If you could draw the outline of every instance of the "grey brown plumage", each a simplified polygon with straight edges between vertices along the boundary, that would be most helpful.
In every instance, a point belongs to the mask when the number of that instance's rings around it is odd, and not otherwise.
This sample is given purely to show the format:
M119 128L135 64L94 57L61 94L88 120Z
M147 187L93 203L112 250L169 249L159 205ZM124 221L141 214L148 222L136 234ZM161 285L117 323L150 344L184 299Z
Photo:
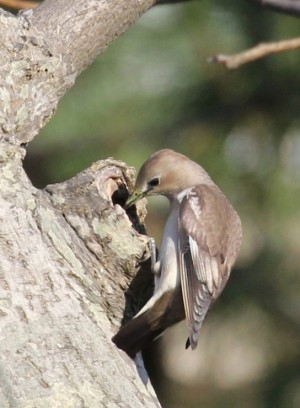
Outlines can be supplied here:
M189 342L193 350L197 345L199 333L204 319L211 304L219 295L227 282L231 268L238 254L241 239L239 218L236 213L223 194L216 186L198 185L191 189L183 199L180 206L179 221L180 240L179 245L179 266L184 303L189 331Z
M221 293L229 277L231 269L238 255L242 236L241 223L239 217L224 195L201 166L181 154L165 149L154 154L143 165L138 175L134 194L128 202L132 203L145 196L159 194L164 195L170 200L171 210L166 224L159 257L155 269L158 274L155 279L155 289L152 297L135 318L124 326L112 340L132 357L149 342L171 325L187 317L189 335L188 342L193 350L197 345L200 330L206 315L211 305Z
M177 290L165 292L151 308L131 320L121 328L117 334L111 339L117 346L119 348L125 351L130 357L134 358L136 354L159 336L169 327L183 320L185 315L181 291L179 287Z

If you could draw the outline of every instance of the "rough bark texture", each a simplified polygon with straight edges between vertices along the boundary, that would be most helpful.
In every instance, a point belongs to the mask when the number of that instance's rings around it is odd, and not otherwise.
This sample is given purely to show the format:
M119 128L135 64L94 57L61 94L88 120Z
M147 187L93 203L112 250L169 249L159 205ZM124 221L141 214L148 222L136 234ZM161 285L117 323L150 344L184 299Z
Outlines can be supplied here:
M126 198L127 188L132 183L133 171L122 163L110 160L95 163L88 169L65 183L49 186L43 191L34 189L21 168L21 151L13 147L8 151L0 151L2 163L0 171L0 252L0 407L121 407L158 406L150 386L144 386L137 374L135 365L112 344L110 338L123 316L124 303L124 293L136 270L137 262L145 256L146 238L133 229L125 212L119 204ZM150 277L145 269L141 274Z
M12 142L26 143L30 141L53 115L60 97L74 84L76 76L90 64L97 55L105 50L107 46L126 30L138 17L154 4L155 0L45 0L38 9L21 12L18 17L0 9L0 58L1 62L0 71L0 99L3 105L0 110L0 138Z
M133 183L133 171L124 164L111 159L95 163L91 167L65 183L49 186L44 190L35 189L23 170L22 161L25 154L25 146L38 132L53 114L60 98L73 84L77 75L120 34L153 4L155 0L46 0L37 10L24 12L17 17L0 10L0 280L0 407L35 407L157 407L159 404L141 366L144 384L141 380L134 362L116 348L110 340L123 318L131 317L148 297L152 279L147 263L140 263L147 255L147 240L134 209L127 215L122 207ZM143 220L144 208L142 203L137 211Z

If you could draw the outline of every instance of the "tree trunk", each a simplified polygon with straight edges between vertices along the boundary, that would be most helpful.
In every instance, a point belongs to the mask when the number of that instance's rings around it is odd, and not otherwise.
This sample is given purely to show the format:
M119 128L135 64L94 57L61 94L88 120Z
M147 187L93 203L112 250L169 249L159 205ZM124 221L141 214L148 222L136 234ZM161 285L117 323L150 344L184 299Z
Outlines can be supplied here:
M110 341L123 317L130 318L149 296L152 278L146 263L134 279L140 260L147 257L147 239L138 220L143 218L145 211L143 204L130 212L131 222L122 207L132 186L134 171L123 163L112 160L99 161L69 181L38 190L33 187L22 166L26 146L53 114L60 98L73 84L77 75L122 32L153 4L154 0L46 0L37 10L25 12L16 17L0 10L0 192L0 334L0 407L65 407L158 407L159 404L141 366L142 382L134 363Z
M0 390L0 407L103 407L108 406L127 407L152 406L159 406L150 385L146 387L138 377L135 365L110 340L116 327L120 324L125 306L124 293L136 270L137 262L145 256L146 238L133 229L125 212L120 205L126 197L127 187L132 184L133 171L120 162L109 160L95 163L88 169L67 182L49 186L43 192L34 188L21 168L22 156L19 149L15 147L1 151L0 196L1 231L0 235L1 267L0 323L1 327L0 358L1 375ZM149 288L149 282L138 285L140 293ZM149 270L143 269L142 275L151 280ZM139 308L130 299L132 290L129 294L129 306Z

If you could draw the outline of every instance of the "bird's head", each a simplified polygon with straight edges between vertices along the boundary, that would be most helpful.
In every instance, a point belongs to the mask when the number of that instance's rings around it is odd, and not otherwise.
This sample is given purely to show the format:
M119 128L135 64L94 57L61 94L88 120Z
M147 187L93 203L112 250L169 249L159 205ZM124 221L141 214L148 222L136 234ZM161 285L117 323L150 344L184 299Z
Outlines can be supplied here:
M211 180L203 168L183 155L172 150L164 149L155 153L144 163L139 172L136 181L134 192L131 194L126 203L126 207L129 207L141 199L148 196L155 195L166 195L169 199L173 197L183 190L193 186L198 183L200 183L202 178L204 183Z

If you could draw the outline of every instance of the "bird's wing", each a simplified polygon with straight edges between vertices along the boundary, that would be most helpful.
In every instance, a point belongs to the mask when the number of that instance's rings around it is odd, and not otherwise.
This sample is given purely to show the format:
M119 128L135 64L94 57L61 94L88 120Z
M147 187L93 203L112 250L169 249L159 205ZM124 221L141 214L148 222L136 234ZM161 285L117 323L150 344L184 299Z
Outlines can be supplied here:
M241 229L239 217L220 190L216 186L198 185L189 190L181 201L179 215L179 265L183 297L186 316L189 328L189 337L187 345L191 345L192 349L196 348L201 327L212 301L218 297L225 285L229 276L231 268L238 254L241 238Z

